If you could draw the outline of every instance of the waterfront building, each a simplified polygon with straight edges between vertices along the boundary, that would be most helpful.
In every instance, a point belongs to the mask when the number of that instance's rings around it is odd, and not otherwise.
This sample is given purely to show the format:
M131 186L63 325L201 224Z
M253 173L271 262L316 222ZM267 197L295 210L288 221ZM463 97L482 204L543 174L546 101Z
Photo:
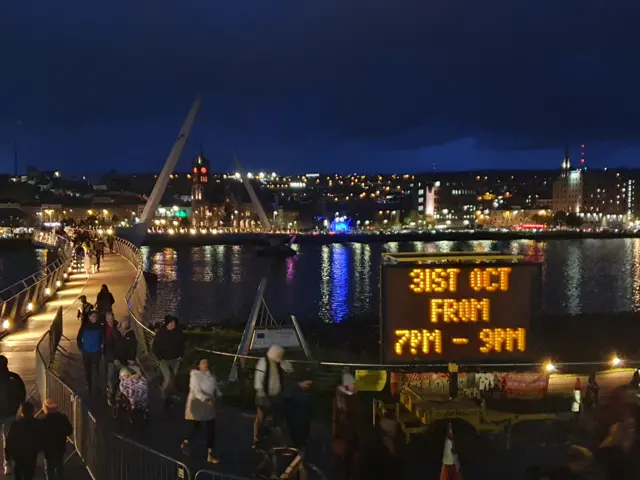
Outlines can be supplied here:
M210 184L210 164L209 160L205 158L201 151L196 157L192 166L191 173L192 180L191 195L191 222L193 227L203 227L207 226L207 220L210 215L208 202L206 198L206 191Z
M561 172L559 176L553 184L552 209L553 213L563 213L567 214L571 213L578 214L582 211L583 203L583 176L584 170L580 169L571 169L571 163L568 149L562 162Z
M635 217L636 198L635 193L635 180L628 171L621 171L606 169L602 170L585 172L583 182L583 210L580 214L584 222L606 226L617 226L623 224L630 223Z

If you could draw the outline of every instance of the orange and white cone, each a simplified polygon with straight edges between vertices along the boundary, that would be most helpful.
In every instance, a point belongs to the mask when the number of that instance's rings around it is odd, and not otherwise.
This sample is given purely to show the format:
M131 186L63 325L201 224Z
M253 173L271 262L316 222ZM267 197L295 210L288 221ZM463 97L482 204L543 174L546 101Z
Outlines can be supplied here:
M447 429L447 433L444 444L443 459L440 480L462 480L462 475L457 453L455 449L451 422L449 423Z

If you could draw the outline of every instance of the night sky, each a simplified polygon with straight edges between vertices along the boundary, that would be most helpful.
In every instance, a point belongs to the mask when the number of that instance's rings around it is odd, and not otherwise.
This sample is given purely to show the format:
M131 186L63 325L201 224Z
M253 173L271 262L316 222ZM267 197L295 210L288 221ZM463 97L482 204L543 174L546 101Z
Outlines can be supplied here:
M248 169L282 172L399 172L447 170L490 168L558 168L568 142L575 160L584 142L587 167L640 166L640 2L634 0L447 1L443 0L181 0L38 1L24 0L0 3L0 171L13 172L13 143L17 137L21 169L27 165L73 173L104 171L159 171L198 91L205 99L180 165L184 170L201 145L216 171L232 171L231 148Z

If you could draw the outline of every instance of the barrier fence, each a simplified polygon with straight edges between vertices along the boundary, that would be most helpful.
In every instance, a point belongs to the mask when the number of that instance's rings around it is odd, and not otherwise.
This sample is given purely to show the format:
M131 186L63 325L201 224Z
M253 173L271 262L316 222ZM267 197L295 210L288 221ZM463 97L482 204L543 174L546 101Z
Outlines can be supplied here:
M0 292L0 334L8 332L25 321L32 314L36 312L47 300L51 298L62 285L67 277L72 258L70 243L65 239L50 232L35 231L32 242L56 251L57 258L41 271L27 277L7 287Z

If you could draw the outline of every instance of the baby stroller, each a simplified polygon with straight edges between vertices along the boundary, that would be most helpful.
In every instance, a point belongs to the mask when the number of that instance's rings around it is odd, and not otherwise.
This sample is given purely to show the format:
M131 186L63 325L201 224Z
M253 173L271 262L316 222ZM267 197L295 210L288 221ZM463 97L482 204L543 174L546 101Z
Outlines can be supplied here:
M120 380L119 390L116 396L116 402L114 408L114 417L117 419L127 420L130 424L139 426L143 428L147 425L149 412L148 389L148 382L141 373L140 367L135 366L129 366L121 368L119 376Z

